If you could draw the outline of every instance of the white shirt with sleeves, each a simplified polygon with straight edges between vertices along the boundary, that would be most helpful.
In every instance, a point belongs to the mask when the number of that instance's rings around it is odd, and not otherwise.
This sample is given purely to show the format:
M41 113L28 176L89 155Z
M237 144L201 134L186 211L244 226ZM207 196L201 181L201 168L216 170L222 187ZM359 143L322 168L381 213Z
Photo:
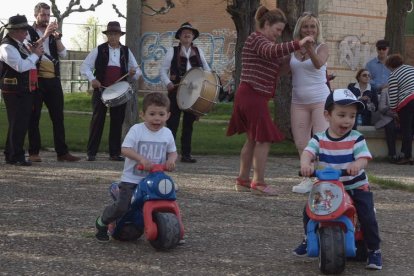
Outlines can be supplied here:
M174 138L171 131L166 126L157 131L152 131L148 129L144 123L139 123L131 127L126 136L122 144L122 147L131 148L136 152L152 162L154 164L164 164L167 159L167 154L174 152L176 152L176 147ZM136 169L137 162L127 157L125 160L123 173L120 181L134 183L138 184L148 173Z
M2 44L0 47L0 61L4 62L16 71L20 73L28 71L31 69L36 69L36 64L39 58L36 54L32 53L28 53L28 57L25 59L22 58L17 48L12 45L8 44ZM14 40L18 43L19 47L24 47L23 43L16 40Z
M169 77L169 71L171 66L171 62L173 58L174 54L174 47L170 47L167 51L160 69L160 75L161 81L166 87L171 81ZM207 71L211 71L211 69L208 64L205 57L203 50L199 47L197 47L200 55L201 63L202 61L203 70ZM191 53L191 49L190 47L187 51L184 46L181 46L181 53L188 58L187 59L187 71L191 69L191 65L189 61L189 58Z
M90 81L96 79L93 73L95 68L95 62L98 55L98 49L97 47L91 50L91 51L85 59L80 66L80 73ZM120 62L120 47L113 48L109 45L109 57L108 66L112 66L121 67ZM136 80L143 74L139 67L133 54L128 47L129 56L128 61L128 66L127 70L133 69L137 70L135 74L131 79Z

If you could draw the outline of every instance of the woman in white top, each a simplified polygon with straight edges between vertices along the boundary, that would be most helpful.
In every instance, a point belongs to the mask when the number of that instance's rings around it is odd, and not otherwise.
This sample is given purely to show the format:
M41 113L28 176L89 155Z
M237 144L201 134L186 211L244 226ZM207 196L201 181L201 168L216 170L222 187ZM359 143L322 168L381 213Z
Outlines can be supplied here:
M293 38L299 40L307 36L313 36L315 41L313 45L308 44L291 54L290 67L292 74L292 80L291 127L294 140L300 156L311 137L312 134L326 130L328 126L328 122L324 119L324 107L325 101L330 92L329 88L327 85L326 70L329 53L328 46L322 42L322 33L320 21L316 16L306 11L298 20L294 29ZM309 178L305 178L300 184L293 187L293 192L304 193L310 191L313 183Z

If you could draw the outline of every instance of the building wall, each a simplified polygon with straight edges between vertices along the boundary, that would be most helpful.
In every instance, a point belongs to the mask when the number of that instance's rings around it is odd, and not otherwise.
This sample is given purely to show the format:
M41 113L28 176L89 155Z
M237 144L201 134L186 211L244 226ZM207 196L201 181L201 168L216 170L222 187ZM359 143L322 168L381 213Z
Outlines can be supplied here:
M200 31L200 36L193 42L204 51L207 61L212 69L220 76L224 84L230 81L234 67L234 52L236 40L236 31L230 15L226 12L227 2L222 0L214 1L174 0L175 6L166 15L149 16L143 15L141 34L141 67L143 71L144 84L140 86L144 90L160 90L164 89L161 84L158 71L161 65L164 56L168 48L178 44L178 40L174 38L175 33L182 23L189 22ZM163 5L164 1L156 0L151 0L147 1L151 6L156 7ZM268 7L275 7L275 1L261 1Z
M376 51L375 44L378 39L383 39L385 31L385 24L387 9L386 0L368 0L364 1L352 0L319 0L319 15L323 28L323 36L330 49L330 56L328 62L328 71L337 74L336 78L332 83L333 88L342 88L347 86L349 82L355 82L355 76L357 70L364 67L367 61L376 56Z
M143 16L142 26L141 53L141 65L143 69L145 83L143 89L162 90L159 77L158 70L167 48L178 43L174 36L175 32L182 23L188 21L201 32L200 37L193 42L203 49L210 65L221 77L224 83L228 82L234 69L234 51L236 39L236 32L230 16L226 11L227 1L199 1L177 0L175 8L171 9L167 14L155 16ZM363 67L367 61L376 55L375 42L384 37L386 14L386 0L368 0L364 1L354 0L320 0L318 4L319 10L319 15L322 25L324 38L330 49L330 56L328 62L328 69L330 73L335 73L337 77L332 83L333 88L339 88L346 87L349 82L355 81L354 77L358 69ZM147 2L155 7L163 4L161 0L153 0ZM275 6L276 1L262 1L262 3L271 8Z

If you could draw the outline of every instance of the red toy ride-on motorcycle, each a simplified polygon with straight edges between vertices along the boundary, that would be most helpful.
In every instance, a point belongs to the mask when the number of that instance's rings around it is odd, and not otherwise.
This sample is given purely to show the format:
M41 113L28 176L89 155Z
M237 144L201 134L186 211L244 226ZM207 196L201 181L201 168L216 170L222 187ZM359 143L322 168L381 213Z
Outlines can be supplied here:
M351 258L359 261L366 261L368 253L363 238L363 234L359 227L358 219L355 207L351 198L344 188L343 184L339 181L339 177L348 175L346 170L338 170L330 168L320 170L315 170L314 175L319 179L313 186L310 192L306 208L306 212L310 219L307 225L307 253L309 257L319 257L319 268L323 274L337 274L343 272L347 258Z

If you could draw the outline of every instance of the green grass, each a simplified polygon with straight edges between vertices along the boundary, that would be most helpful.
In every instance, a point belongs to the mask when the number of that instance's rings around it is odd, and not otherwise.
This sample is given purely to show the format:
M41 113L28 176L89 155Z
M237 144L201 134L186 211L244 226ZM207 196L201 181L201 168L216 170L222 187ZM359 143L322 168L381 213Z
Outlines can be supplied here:
M368 175L370 182L378 184L381 188L388 189L395 189L407 191L412 192L414 192L414 186L412 185L405 184L401 182L393 180L386 179L375 176L370 174Z
M236 135L229 137L226 136L227 122L231 115L233 103L218 103L210 113L199 121L195 123L193 134L193 154L210 155L237 155L239 154L245 140L245 135ZM65 113L65 122L66 142L70 151L85 152L88 138L89 126L91 115L87 114L83 114ZM76 111L91 112L91 96L86 93L71 93L65 95L65 110ZM41 117L40 126L43 149L53 149L53 135L51 122L47 112L43 112ZM281 143L273 144L270 153L272 155L296 155L297 152L293 143L289 141L285 141ZM4 103L0 104L0 148L4 148L7 130L7 121ZM99 150L101 152L107 152L108 144L109 118L106 119L104 132ZM177 147L180 148L179 139L181 133L179 128L178 132ZM138 108L140 109L142 101L142 96L139 96L139 101ZM48 111L44 105L43 111ZM26 140L26 150L27 148L27 138Z
M237 155L239 154L245 140L245 135L235 135L230 137L226 137L227 123L231 115L233 103L218 103L210 113L199 121L195 123L193 135L193 154L198 155ZM65 113L66 142L71 152L85 152L88 138L90 118L91 114L83 114ZM91 96L86 93L73 93L71 94L65 94L65 110L91 112ZM40 123L43 149L53 149L53 142L52 125L47 112L43 112ZM370 175L370 181L379 185L383 188L396 189L414 192L414 186L405 184L397 181L389 180ZM270 155L276 156L287 155L297 156L297 152L294 144L290 141L283 141L283 142L272 145ZM5 142L7 130L7 120L4 102L0 103L0 149L3 149ZM109 121L109 117L106 121L99 152L107 152L108 146L108 141ZM179 142L180 132L179 128L177 143L177 147L180 148ZM141 107L142 95L139 98L139 108ZM273 104L270 103L271 107L273 111ZM48 111L45 106L43 111ZM26 140L26 149L27 147L27 138Z

